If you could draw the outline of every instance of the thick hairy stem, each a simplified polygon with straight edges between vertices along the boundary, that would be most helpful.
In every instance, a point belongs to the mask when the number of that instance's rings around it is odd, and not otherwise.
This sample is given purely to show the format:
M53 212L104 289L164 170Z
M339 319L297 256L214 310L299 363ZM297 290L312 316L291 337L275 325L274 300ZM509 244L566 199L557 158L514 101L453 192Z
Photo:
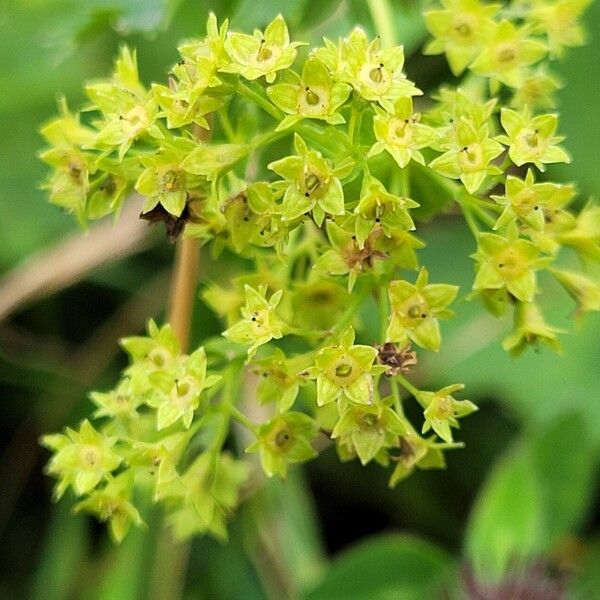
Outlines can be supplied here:
M192 316L199 269L199 252L198 239L184 238L179 241L176 253L175 264L172 278L169 302L168 320L179 340L184 353L188 351ZM153 577L150 586L148 597L156 600L168 598L174 600L182 597L191 544L175 541L170 530L163 526L159 530L154 559Z

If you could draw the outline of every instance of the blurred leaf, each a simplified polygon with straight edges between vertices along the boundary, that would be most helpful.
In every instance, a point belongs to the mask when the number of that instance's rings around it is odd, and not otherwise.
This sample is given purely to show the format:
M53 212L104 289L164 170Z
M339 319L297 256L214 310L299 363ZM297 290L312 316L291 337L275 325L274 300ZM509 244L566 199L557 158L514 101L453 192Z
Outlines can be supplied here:
M590 83L597 78L597 58L600 51L600 3L592 2L582 20L589 33L588 44L582 48L574 48L568 52L566 60L557 66L565 85L559 94L561 119L560 132L567 135L566 145L573 158L572 164L553 167L549 173L550 177L556 176L563 180L575 181L584 194L593 194L597 196L600 191L600 175L596 161L592 159L597 149L600 136L600 121L597 117L596 107L600 105L600 86Z
M562 417L510 449L499 461L484 486L476 503L467 532L466 551L480 575L491 578L500 576L513 560L534 558L538 554L548 554L559 539L568 535L582 522L589 508L593 491L590 485L594 470L594 453L582 415L573 414Z
M246 554L243 542L243 533L240 518L235 518L229 528L229 539L225 544L208 537L197 538L193 542L189 568L186 577L186 592L184 596L185 600L233 600L237 599L250 600L264 600L265 596L256 572Z
M545 521L546 539L545 543L548 548L559 538L567 534L580 525L589 509L593 493L592 485L595 462L595 455L586 422L581 415L573 414L564 417L552 423L542 431L538 433L532 443L531 458L535 475L535 479L541 490Z
M536 484L532 467L522 445L513 446L500 460L490 474L476 503L466 534L466 552L476 572L481 578L494 579L499 578L506 570L512 560L538 554L542 548L543 532L543 516L542 499Z
M249 555L263 579L263 584L270 588L275 596L280 595L285 592L296 596L298 591L312 585L320 576L325 563L325 558L312 503L301 471L297 469L290 472L286 481L270 480L249 500L244 517L246 528L246 540L250 550Z
M345 600L349 598L364 600L416 600L433 598L440 585L449 574L452 567L452 560L446 553L434 546L419 539L401 535L386 535L373 538L363 543L354 546L335 561L321 584L304 596L304 600Z
M68 503L64 502L54 506L52 519L48 528L41 552L41 558L33 577L33 588L31 594L31 600L60 600L73 596L75 584L86 558L88 550L88 536L86 519L80 516L73 516Z
M600 570L598 567L600 564L600 539L596 539L586 550L581 571L571 582L568 598L575 600L580 600L596 598L600 589Z
M95 586L90 583L85 597L96 600L125 600L144 597L142 592L150 577L147 569L149 548L153 542L153 536L145 529L132 528L120 545L114 545L109 541L106 546L106 552L103 558L103 569L99 571L97 562L94 564L93 573L102 575Z

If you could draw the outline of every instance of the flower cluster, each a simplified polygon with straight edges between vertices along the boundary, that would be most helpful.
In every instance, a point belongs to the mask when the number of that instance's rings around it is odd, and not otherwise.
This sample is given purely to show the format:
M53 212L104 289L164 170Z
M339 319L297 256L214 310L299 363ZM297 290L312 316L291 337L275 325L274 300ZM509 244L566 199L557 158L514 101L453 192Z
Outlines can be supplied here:
M225 536L225 520L237 502L253 459L234 458L226 449L232 420L246 428L252 438L246 452L257 454L265 475L285 477L290 464L311 460L326 440L333 440L341 459L392 465L390 486L416 469L443 468L446 450L461 447L451 432L476 405L453 397L464 387L456 383L432 392L416 388L406 377L422 352L443 350L443 320L450 318L460 289L451 282L432 280L420 259L422 222L443 211L460 210L475 239L472 297L480 297L486 309L499 318L512 309L515 324L503 347L514 354L541 343L557 349L559 330L544 321L539 272L549 272L577 302L578 313L600 309L600 285L591 270L600 260L600 208L592 203L574 211L575 186L546 180L545 165L570 160L560 137L553 93L559 86L546 65L583 38L577 20L586 2L529 0L505 6L472 0L442 0L442 6L425 11L425 21L434 39L425 48L427 54L445 53L453 74L463 77L458 87L444 86L422 103L420 89L405 76L403 47L388 47L358 26L346 37L309 50L302 64L297 64L298 47L281 16L251 35L234 32L210 15L205 39L186 41L165 85L146 87L139 81L135 52L123 49L110 79L88 85L86 113L71 113L63 101L60 116L42 128L49 147L41 156L53 169L46 184L52 201L73 213L82 223L116 212L132 190L145 197L143 219L164 221L171 241L182 235L199 239L217 256L228 249L254 268L205 283L203 301L224 321L223 336L184 356L170 328L149 324L149 335L122 341L132 360L113 392L91 394L98 426L84 420L79 429L43 438L53 454L47 471L57 478L57 497L69 489L81 500L76 507L108 520L117 540L142 519L133 503L133 489L149 490L153 501L163 503L176 533L183 537L202 532ZM574 250L586 268L577 272L560 265L559 251ZM407 419L402 405L412 397L422 409L417 425ZM367 329L360 316L363 307L377 314L378 332ZM257 414L254 401L266 406Z

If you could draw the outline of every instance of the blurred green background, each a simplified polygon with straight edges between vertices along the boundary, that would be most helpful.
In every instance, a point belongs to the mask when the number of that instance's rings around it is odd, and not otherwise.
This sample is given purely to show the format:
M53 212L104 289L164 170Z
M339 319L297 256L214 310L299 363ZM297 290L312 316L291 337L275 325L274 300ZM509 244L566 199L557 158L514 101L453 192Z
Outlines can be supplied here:
M374 31L366 3L361 0L282 1L228 0L4 0L0 5L0 426L0 598L169 598L180 591L188 599L306 598L328 600L336 598L433 598L442 589L447 597L461 597L455 574L468 563L497 573L516 556L541 557L555 568L574 573L568 586L569 598L600 598L600 526L598 468L600 445L600 316L589 317L564 339L565 355L531 352L514 361L501 350L498 340L506 327L465 302L457 306L458 318L447 323L445 351L422 362L416 376L427 387L461 380L482 410L464 422L460 435L468 447L450 454L447 471L419 472L390 492L383 469L339 464L331 450L284 483L271 483L244 504L233 523L228 545L201 538L192 543L187 572L169 574L169 589L161 579L166 557L156 556L157 530L133 532L119 548L112 545L103 528L84 516L71 516L67 501L55 506L50 501L52 482L40 472L48 456L36 443L40 434L75 422L88 412L87 389L110 387L123 363L116 342L119 337L141 330L148 316L162 316L173 251L160 235L130 221L125 239L109 227L82 237L71 218L48 204L39 187L45 169L35 156L43 145L37 129L54 112L57 93L65 93L73 107L81 101L81 81L107 75L119 45L125 42L137 48L143 80L164 80L180 39L202 34L209 9L241 30L261 26L282 11L295 38L317 43L323 35L336 38L358 23ZM577 181L583 196L600 194L600 64L600 6L594 3L586 16L591 44L571 52L558 68L567 85L561 93L562 127L574 164L550 172L559 179ZM450 216L421 230L428 245L422 257L435 279L457 282L466 291L471 283L473 241L461 221ZM425 36L418 3L392 1L399 33L409 55L407 73L422 89L432 89L449 76L443 61L418 55ZM556 325L568 322L573 306L548 281L545 307ZM193 327L196 340L217 328L200 303ZM209 278L214 269L206 260L202 277Z

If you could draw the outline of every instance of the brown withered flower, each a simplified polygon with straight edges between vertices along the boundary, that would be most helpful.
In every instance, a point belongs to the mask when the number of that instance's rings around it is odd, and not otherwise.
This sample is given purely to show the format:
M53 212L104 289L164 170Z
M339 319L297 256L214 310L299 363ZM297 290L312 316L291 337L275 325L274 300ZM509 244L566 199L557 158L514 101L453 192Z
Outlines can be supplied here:
M377 357L377 363L388 367L387 376L393 376L402 373L408 373L412 367L416 365L418 361L416 352L411 350L410 344L403 347L400 347L390 342L387 342L382 345L375 345L378 352Z

